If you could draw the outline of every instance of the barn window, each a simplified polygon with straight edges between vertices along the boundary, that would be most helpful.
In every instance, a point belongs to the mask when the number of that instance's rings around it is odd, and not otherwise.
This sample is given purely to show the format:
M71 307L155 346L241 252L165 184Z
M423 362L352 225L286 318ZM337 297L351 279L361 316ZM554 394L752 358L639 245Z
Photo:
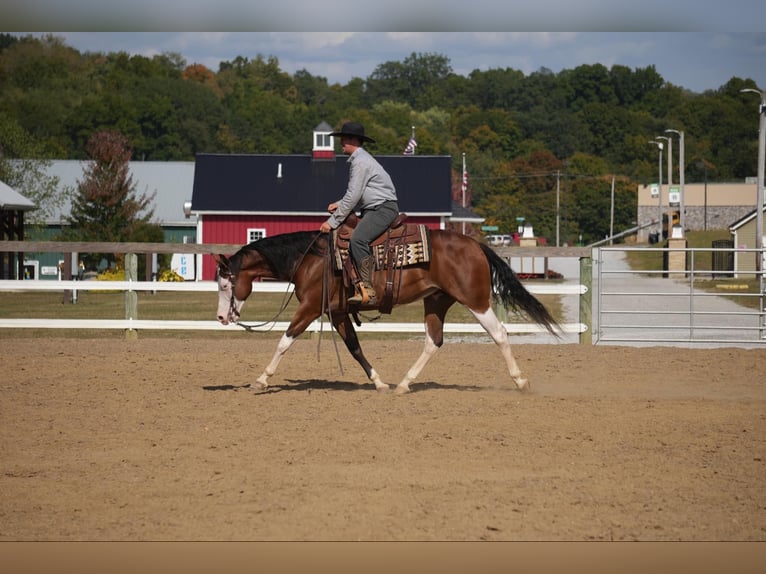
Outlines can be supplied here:
M247 236L246 243L250 243L262 239L266 236L266 228L248 228L247 231Z

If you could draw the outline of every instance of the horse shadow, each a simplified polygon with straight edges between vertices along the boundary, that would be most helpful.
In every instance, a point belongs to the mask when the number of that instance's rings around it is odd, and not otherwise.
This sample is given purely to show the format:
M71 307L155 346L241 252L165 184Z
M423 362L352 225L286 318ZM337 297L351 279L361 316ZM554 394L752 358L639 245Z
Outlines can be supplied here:
M272 384L264 390L254 392L258 394L268 394L282 392L310 392L314 390L322 390L342 392L376 391L374 383L358 383L350 381L343 381L319 379L289 379L284 383ZM506 390L493 387L483 387L474 385L452 384L444 384L432 381L411 383L410 394L419 392L452 390L462 392L501 391ZM201 388L206 391L235 391L251 389L251 384L247 383L242 385L225 384L221 385L208 385ZM507 390L512 391L515 390L509 387ZM395 388L391 386L391 393Z

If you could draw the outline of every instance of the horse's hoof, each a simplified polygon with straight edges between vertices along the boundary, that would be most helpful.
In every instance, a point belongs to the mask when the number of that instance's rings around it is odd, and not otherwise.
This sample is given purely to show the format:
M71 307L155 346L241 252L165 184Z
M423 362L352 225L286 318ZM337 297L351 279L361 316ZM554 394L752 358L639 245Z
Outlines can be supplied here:
M269 384L261 381L256 381L252 386L255 391L262 391L268 388Z
M529 381L526 379L517 379L516 383L518 390L524 393L528 392L532 389L531 388Z
M411 392L411 390L409 386L405 386L397 385L394 392L397 395L403 395Z
M389 385L385 384L379 384L381 385L376 385L376 391L379 393L387 393L391 390L390 389Z

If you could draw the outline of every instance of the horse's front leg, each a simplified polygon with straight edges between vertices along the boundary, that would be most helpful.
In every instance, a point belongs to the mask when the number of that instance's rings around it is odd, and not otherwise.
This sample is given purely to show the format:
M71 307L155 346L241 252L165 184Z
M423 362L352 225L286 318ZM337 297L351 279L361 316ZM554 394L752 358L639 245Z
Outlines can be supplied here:
M368 379L373 382L378 392L386 392L390 389L388 385L383 382L377 372L368 361L362 352L356 331L348 315L332 316L334 327L343 340L349 352L362 367L367 375Z
M266 367L262 374L257 378L254 386L256 390L265 390L268 386L268 378L274 374L283 356L293 344L297 338L289 336L286 332L281 338L277 346L277 348L270 362Z
M256 380L255 386L256 390L265 390L268 386L268 381L269 377L273 376L281 360L285 354L290 348L298 337L302 334L312 321L318 317L318 314L308 312L306 308L299 307L292 319L290 324L278 343L277 348L270 362L260 376Z

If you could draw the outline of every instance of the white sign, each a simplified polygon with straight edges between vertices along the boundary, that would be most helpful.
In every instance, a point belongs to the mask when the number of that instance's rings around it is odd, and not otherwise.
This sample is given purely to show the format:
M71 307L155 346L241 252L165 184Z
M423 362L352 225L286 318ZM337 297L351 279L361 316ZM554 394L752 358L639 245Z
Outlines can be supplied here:
M676 206L680 204L680 190L676 187L672 187L669 191L669 201L670 205Z
M171 270L178 274L185 280L195 280L195 258L193 254L173 254L171 261Z
M42 266L41 269L41 275L52 276L56 276L58 273L58 267L54 266Z
M650 185L651 197L656 199L659 195L659 185L655 183Z

